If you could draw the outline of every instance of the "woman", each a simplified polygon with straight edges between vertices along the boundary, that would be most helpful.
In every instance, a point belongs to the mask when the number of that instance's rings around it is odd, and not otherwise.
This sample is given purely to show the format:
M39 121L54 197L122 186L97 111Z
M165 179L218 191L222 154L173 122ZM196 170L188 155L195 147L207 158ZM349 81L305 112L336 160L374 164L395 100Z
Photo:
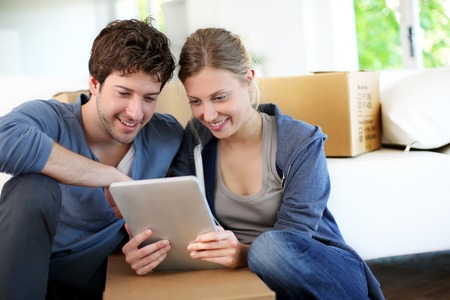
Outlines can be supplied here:
M226 30L218 28L198 29L188 38L180 54L178 75L186 90L193 116L185 130L185 137L173 169L173 176L195 174L196 167L202 166L206 195L212 212L225 229L201 235L187 247L193 258L216 263L232 268L247 266L275 291L278 299L383 299L379 285L368 267L356 252L345 243L334 219L327 206L330 189L330 183L324 151L325 136L319 127L313 126L285 115L273 104L257 105L258 95L252 61L239 37ZM138 272L145 273L166 256L163 250L152 249L152 258L142 258L133 253L131 246L124 251L128 260ZM140 237L133 247L152 233L148 232L146 236ZM195 149L201 150L201 157L194 155Z

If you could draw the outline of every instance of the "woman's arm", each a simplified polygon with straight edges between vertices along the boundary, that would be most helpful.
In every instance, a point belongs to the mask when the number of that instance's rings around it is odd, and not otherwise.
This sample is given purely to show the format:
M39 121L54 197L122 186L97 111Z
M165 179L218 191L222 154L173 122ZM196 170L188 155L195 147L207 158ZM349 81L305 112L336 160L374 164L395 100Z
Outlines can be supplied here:
M311 237L317 229L323 213L326 208L330 192L330 182L325 154L323 148L324 142L322 138L317 138L308 145L302 149L300 153L297 153L295 159L284 175L285 176L284 183L283 199L275 226L275 229L294 229L305 233Z

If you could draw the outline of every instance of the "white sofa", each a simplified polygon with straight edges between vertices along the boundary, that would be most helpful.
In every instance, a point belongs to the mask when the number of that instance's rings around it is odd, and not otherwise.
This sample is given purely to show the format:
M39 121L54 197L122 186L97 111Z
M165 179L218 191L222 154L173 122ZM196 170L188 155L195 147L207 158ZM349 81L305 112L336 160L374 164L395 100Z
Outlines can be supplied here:
M446 154L427 150L416 150L406 151L402 148L385 148L351 158L328 158L332 187L329 206L336 219L347 242L351 245L367 260L384 257L445 250L450 250L450 219L447 215L450 211L450 150ZM5 92L0 108L0 116L7 112L13 107L26 100L37 98L47 99L59 91L73 91L87 88L87 80L69 80L46 78L31 78L24 76L0 77L0 89ZM396 85L402 77L410 76L412 72L382 72L380 78L382 110L384 97L391 87ZM0 188L10 175L0 174ZM448 93L446 97L450 101Z
M450 77L450 67L429 70L400 72L380 72L380 92L382 116L383 144L403 144L407 146L387 147L352 158L328 158L332 187L329 206L335 217L347 242L351 245L366 259L450 250L450 162L450 88L448 84Z
M437 251L450 250L450 155L428 151L412 151L406 152L400 149L383 148L354 158L328 158L332 186L329 207L333 213L347 242L355 248L364 259L372 259L384 257Z

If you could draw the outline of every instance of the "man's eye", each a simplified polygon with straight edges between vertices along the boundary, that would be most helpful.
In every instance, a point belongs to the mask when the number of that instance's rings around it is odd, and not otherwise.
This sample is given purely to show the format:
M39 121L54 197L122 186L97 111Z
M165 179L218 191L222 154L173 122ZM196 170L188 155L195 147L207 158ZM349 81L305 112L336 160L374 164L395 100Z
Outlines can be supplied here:
M145 100L149 102L156 101L156 97L147 96L149 97L144 97Z
M126 97L130 94L127 92L118 92L118 94L122 97Z

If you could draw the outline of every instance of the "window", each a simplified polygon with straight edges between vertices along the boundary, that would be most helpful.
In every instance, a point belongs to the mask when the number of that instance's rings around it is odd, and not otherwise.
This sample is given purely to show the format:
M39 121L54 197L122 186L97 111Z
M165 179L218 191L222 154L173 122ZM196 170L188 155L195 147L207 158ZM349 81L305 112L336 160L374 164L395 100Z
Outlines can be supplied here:
M358 58L361 69L370 69L374 70L387 69L418 68L426 68L450 65L450 0L354 0L357 33L358 51Z

